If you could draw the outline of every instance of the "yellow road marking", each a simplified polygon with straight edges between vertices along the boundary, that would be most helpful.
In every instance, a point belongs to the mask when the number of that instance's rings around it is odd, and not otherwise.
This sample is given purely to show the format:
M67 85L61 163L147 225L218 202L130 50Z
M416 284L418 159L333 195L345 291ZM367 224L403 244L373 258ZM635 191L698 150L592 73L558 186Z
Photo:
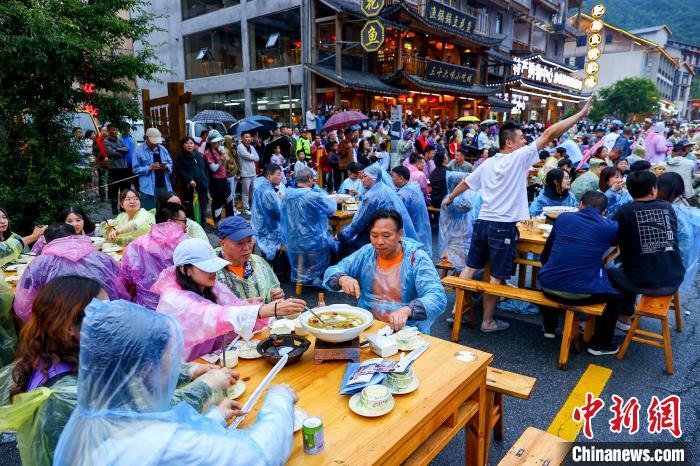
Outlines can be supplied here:
M612 373L611 369L593 364L589 364L587 368L572 391L564 404L551 423L547 431L549 433L571 442L575 441L582 427L582 422L575 422L572 418L572 413L575 407L582 406L585 404L585 397L587 392L593 393L596 397L600 395Z

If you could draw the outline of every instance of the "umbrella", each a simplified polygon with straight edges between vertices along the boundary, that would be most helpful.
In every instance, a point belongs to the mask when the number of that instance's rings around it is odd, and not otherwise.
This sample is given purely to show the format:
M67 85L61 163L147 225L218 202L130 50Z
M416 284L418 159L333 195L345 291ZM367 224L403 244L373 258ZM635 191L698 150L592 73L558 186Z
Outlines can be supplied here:
M340 129L357 124L364 121L369 120L369 117L360 112L354 111L337 112L329 118L323 126L323 130L331 130Z
M478 117L474 116L463 116L456 121L461 122L479 122L480 120Z
M254 121L259 123L268 130L271 131L278 128L278 124L275 120L270 117L261 115L254 115L243 120L249 120Z
M250 132L264 127L261 123L251 120L243 119L238 122L229 129L229 135L239 135L245 132Z
M491 119L489 119L482 121L480 124L490 126L496 125L499 123L495 120Z
M226 112L218 110L203 110L195 115L192 119L192 121L209 122L220 122L231 123L237 121L233 116Z
M623 124L623 122L622 121L618 119L615 119L610 122L615 125L622 126Z

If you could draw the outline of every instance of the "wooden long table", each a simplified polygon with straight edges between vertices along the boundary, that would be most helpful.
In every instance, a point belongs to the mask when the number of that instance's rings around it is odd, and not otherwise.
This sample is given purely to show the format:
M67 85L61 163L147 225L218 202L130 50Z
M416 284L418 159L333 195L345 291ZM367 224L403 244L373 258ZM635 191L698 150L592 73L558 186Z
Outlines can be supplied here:
M527 259L527 256L530 252L539 256L543 251L547 238L542 235L543 231L538 228L530 228L521 223L518 227L520 237L516 243L516 256L513 263L518 264L518 288L525 288L526 266L532 267L531 272L531 286L535 287L537 271L542 265L540 260Z
M338 394L343 376L347 366L346 362L328 362L313 364L313 336L309 335L312 345L297 364L284 368L272 383L288 383L299 395L298 405L311 416L320 416L324 423L325 447L321 454L312 456L304 453L301 432L294 433L294 449L288 464L293 465L335 464L343 465L398 464L428 464L460 430L465 429L465 465L485 465L486 409L486 369L494 357L490 354L432 337L424 336L431 345L412 366L420 382L419 388L411 394L395 396L395 406L392 412L379 418L366 418L353 413L348 406L349 396ZM239 401L244 403L272 366L262 358L254 360L241 360L236 368L247 385L246 391ZM467 349L477 355L477 360L467 363L457 360L454 354ZM260 401L240 426L245 428L254 422ZM361 360L378 357L367 348L361 350ZM375 332L386 324L376 322L367 332Z
M345 226L352 222L352 220L356 212L352 212L340 210L337 210L335 214L329 218L329 224L333 233L336 234L343 230Z

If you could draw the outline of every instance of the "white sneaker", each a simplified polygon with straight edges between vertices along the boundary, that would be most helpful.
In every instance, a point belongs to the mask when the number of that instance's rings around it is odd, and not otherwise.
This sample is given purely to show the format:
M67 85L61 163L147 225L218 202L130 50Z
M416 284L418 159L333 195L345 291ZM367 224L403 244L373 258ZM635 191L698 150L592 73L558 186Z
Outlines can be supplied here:
M246 216L250 216L251 215L251 211L249 209L245 209L244 212L244 213Z
M616 328L622 331L626 332L630 330L631 326L628 324L626 324L618 320L616 323Z
M545 332L544 331L543 336L546 339L555 339L556 337L555 333L551 333Z

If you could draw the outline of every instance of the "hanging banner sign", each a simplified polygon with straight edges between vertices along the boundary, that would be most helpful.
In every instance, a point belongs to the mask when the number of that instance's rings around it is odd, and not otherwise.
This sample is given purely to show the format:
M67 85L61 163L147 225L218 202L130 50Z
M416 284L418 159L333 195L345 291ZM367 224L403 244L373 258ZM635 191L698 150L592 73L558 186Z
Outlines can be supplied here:
M473 85L475 74L475 70L465 67L443 62L432 60L428 60L426 68L425 79L431 81L441 82L461 86L465 86L469 87Z
M385 39L385 27L377 20L369 20L361 30L361 45L366 52L377 52L382 46Z
M360 0L360 7L362 11L366 17L371 18L379 15L383 9L385 5L385 0Z
M459 34L472 34L476 21L475 17L467 14L438 2L437 0L428 0L426 7L426 18L428 22L434 25L442 27Z

